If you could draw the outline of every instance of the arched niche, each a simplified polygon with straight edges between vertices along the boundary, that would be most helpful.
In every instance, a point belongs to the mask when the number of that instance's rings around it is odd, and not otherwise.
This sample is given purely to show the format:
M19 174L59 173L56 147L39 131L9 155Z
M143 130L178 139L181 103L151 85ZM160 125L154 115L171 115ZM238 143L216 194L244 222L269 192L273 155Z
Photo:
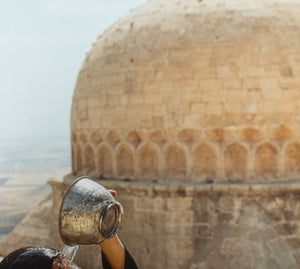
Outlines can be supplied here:
M288 144L285 150L285 163L286 173L288 174L292 174L299 173L300 171L300 143L298 142L292 142Z
M80 140L82 144L86 143L87 141L87 136L85 132L81 132L79 138L80 136Z
M131 131L127 136L126 141L132 144L135 148L138 147L141 142L141 138L138 132L136 131Z
M157 150L154 146L149 143L148 143L141 145L141 146L138 150L137 155L138 160L138 165L139 173L138 171L139 176L144 177L153 177L158 176L158 154Z
M281 124L275 128L274 129L272 133L272 139L277 140L284 140L289 139L295 136L294 135L293 131L285 124Z
M85 146L84 153L84 169L89 172L91 171L95 171L95 155L94 150L91 145L89 145L89 144Z
M186 156L184 150L178 145L174 143L175 144L172 144L168 145L165 151L165 163L166 165L165 170L166 174L169 178L171 176L180 177L184 177L186 174Z
M165 144L168 139L168 136L166 130L156 130L152 132L149 137L149 140L159 145L161 145Z
M193 152L193 168L194 174L198 175L209 176L215 176L217 167L217 157L214 150L213 150L211 146L206 143L197 146Z
M102 137L101 133L98 131L93 131L90 136L90 138L91 142L95 143L99 143L103 140Z
M199 130L191 129L184 129L180 131L179 131L177 135L178 140L182 142L191 143L195 142L200 135L199 134Z
M105 138L105 139L108 143L114 147L121 141L120 135L119 135L116 131L112 130L108 132Z
M117 169L118 176L122 178L132 178L134 174L133 161L133 152L129 145L128 145L123 144L118 147L116 155Z
M210 141L221 142L219 143L233 139L235 136L235 132L233 129L225 128L214 128L216 129L208 130L206 133L207 136Z
M77 143L76 148L76 155L75 170L76 172L80 172L82 169L82 149L79 143L78 145Z
M245 147L240 144L236 142L227 147L224 154L225 166L225 170L226 176L228 180L245 180L246 176L247 153L247 151Z
M98 163L97 168L99 177L102 177L107 178L112 176L113 172L113 157L111 148L105 143L102 143L99 148L98 153Z
M247 127L243 129L242 130L240 136L242 140L244 140L248 142L254 142L262 139L263 136L260 130L256 128L252 127Z
M257 147L255 155L255 168L257 176L270 177L275 177L277 173L278 167L278 154L277 150L274 146L269 143L264 143Z

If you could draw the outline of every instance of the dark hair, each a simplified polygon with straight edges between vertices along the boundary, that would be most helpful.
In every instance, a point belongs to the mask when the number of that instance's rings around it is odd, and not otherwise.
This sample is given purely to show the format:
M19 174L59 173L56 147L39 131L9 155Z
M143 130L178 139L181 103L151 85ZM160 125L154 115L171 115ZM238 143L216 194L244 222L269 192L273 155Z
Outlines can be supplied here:
M54 260L60 253L59 251L51 248L38 247L34 247L30 246L32 247L27 247L18 249L14 251L5 257L0 264L0 269L51 269Z

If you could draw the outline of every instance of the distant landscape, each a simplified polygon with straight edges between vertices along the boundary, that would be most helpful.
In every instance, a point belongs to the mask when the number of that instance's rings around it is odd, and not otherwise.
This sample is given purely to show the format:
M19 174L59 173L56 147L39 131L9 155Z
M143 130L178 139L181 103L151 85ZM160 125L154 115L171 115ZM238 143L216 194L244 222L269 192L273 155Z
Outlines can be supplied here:
M38 172L40 171L47 172L45 171L54 172L59 170L63 167L70 166L70 142L66 140L58 140L60 141L20 142L0 142L0 174L7 172L8 173L20 171L25 172Z
M24 216L34 208L39 202L51 192L51 189L47 182L50 177L59 177L70 172L70 142L67 140L61 140L51 141L14 142L0 142L0 241L22 220Z

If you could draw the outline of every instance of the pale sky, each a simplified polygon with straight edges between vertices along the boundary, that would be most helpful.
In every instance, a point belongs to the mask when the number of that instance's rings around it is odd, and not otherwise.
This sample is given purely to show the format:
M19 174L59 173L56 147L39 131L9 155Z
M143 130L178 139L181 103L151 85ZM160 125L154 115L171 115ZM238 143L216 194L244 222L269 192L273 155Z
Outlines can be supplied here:
M125 15L132 9L145 2L144 0L16 0L0 0L0 131L0 141L11 140L39 140L59 138L68 138L70 130L70 114L73 91L78 73L86 54L91 48L92 44L100 34L112 24Z

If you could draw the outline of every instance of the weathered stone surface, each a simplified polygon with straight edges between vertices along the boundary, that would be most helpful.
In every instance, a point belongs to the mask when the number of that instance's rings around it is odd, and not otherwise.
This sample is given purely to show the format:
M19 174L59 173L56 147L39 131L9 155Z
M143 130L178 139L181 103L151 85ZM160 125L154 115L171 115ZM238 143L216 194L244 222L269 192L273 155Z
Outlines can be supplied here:
M167 184L140 182L129 182L102 180L100 183L110 189L116 189L118 193L118 200L123 204L125 213L120 229L119 234L136 259L141 268L245 268L253 269L290 268L297 268L299 257L299 249L300 235L298 231L300 227L299 221L290 222L286 226L282 220L286 219L286 209L294 211L300 206L300 187L299 183L289 184L205 184L188 186L184 184ZM56 213L65 190L74 177L70 177L71 181L60 182L52 181L54 210ZM87 258L91 255L96 255L96 250L86 249L81 250L80 263L83 267L89 263L88 268L97 268L96 260L89 262ZM57 227L52 233L58 235ZM56 236L57 242L60 246L60 238ZM285 195L292 192L294 195Z
M177 182L172 184L103 180L98 182L110 189L116 189L118 193L118 200L123 204L125 213L119 231L120 236L136 259L141 268L236 268L260 268L264 269L279 268L296 268L299 261L300 229L299 219L297 215L300 207L300 183L252 184L186 184ZM46 245L61 249L63 245L59 237L57 223L59 208L66 189L74 181L74 175L63 181L50 180L53 191L52 200L46 199L29 215L17 227L0 246L1 254L6 254L17 247L16 242L22 246L32 244ZM76 260L83 268L97 269L100 263L99 247L81 247Z
M299 179L299 166L297 162L299 137L299 77L299 31L300 18L296 15L299 10L299 3L292 1L270 0L245 2L229 1L201 1L187 0L183 2L170 1L166 3L156 0L150 0L110 27L95 43L82 65L74 92L71 123L74 156L73 171L80 174L87 170L86 166L95 163L94 174L98 176L135 179L144 174L144 180L169 180L171 175L186 181L237 181L259 181L284 176L290 179ZM133 156L138 155L138 147L152 143L158 146L152 155L159 160L159 169L155 164L141 171L138 158L134 158L131 171L125 173L118 164L116 146L126 140L134 146ZM207 169L193 163L193 150L200 142L215 147L217 154L206 159ZM102 173L101 161L86 162L83 157L92 151L84 146L87 142L91 144L98 160L103 153L111 162L109 171ZM178 151L174 159L165 158L164 146L176 143ZM96 149L103 140L111 146L111 158L107 157L107 151L100 152ZM179 153L179 147L185 154ZM237 145L230 149L230 145ZM288 23L287 18L292 18Z

